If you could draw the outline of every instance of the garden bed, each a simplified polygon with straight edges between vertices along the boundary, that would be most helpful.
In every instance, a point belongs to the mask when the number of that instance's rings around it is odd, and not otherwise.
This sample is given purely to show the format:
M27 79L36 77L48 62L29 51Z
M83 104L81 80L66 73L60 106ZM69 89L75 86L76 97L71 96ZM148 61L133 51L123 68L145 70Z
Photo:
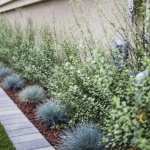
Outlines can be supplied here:
M60 137L59 137L63 130L64 129L50 128L48 127L43 123L39 120L36 119L36 112L38 104L32 103L28 103L20 101L20 100L18 96L19 91L8 90L3 87L2 87L7 94L14 102L26 116L33 124L39 131L47 140L47 141L51 143L50 144L56 148L59 143L59 141Z

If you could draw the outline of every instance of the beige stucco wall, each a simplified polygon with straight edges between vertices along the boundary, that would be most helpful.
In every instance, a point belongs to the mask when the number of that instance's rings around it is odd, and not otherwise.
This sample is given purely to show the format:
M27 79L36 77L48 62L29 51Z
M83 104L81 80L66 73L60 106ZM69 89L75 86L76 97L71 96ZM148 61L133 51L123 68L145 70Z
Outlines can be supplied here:
M44 23L46 24L53 25L53 16L54 16L57 29L64 27L68 32L70 25L74 34L79 34L79 29L74 17L69 0L46 0L32 5L28 5L24 7L19 9L19 11L14 9L0 14L0 18L5 17L12 21L15 20L19 21L22 25L22 26L26 26L27 20L27 18L31 18L33 24L33 28L37 27ZM124 20L114 2L118 3L119 8L121 9L121 4L125 4L125 0L99 0L98 4L94 2L96 1L94 0L83 0L81 7L83 10L83 14L80 8L79 3L74 3L74 7L73 8L77 18L82 27L84 31L85 27L84 17L86 21L88 21L90 29L95 37L101 39L106 40L104 26L108 33L112 35L112 38L119 39L119 36L114 34L113 30L111 30L110 25L106 20L104 16L100 17L98 9L98 5L99 4L103 10L103 11L108 18L117 24L119 24L119 22L123 23L125 21ZM19 4L27 2L29 0L18 0L0 7L0 11L16 5L16 6L20 6ZM116 14L118 18L116 18L115 14Z

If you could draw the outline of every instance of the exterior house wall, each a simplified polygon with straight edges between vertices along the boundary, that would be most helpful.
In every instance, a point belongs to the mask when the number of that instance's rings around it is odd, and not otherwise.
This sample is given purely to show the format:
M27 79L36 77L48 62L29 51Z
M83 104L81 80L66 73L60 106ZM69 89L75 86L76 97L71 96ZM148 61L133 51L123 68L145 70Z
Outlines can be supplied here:
M55 19L56 28L60 28L64 27L66 31L68 31L71 25L72 31L76 34L80 33L77 23L73 14L69 0L3 0L0 4L0 18L4 18L5 17L12 21L16 20L21 23L22 26L26 26L28 18L31 18L33 24L33 28L35 28L39 26L44 23L47 24L52 25ZM86 27L85 22L83 18L87 21L94 37L102 39L104 39L105 35L106 35L106 31L116 39L120 38L119 37L118 35L115 35L115 31L111 29L110 25L105 18L100 12L98 9L98 5L101 7L105 15L117 25L121 24L122 22L123 25L124 21L123 17L119 11L123 11L127 11L126 7L122 10L121 5L122 3L125 7L126 1L127 0L101 0L97 3L94 2L94 0L83 0L82 5L81 3L82 12L79 5L80 4L75 2L73 7L75 15L80 25L82 22L83 31ZM118 8L119 6L120 10L118 10ZM117 2L118 6L116 6ZM18 8L17 10L15 9ZM106 30L103 29L105 28Z

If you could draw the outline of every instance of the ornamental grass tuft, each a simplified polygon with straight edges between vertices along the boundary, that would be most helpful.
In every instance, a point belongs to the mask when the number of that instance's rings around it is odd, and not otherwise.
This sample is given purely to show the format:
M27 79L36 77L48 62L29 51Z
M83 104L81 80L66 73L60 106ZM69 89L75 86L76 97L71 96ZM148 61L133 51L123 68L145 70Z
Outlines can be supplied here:
M11 76L13 73L11 69L7 68L3 68L1 69L0 70L0 78L3 78L7 76Z
M3 63L0 63L0 69L4 68L5 67Z
M24 80L19 77L20 76L14 75L10 75L12 76L7 76L2 83L2 84L4 87L4 88L8 89L15 90L23 88L24 84Z
M54 126L63 124L68 122L67 110L66 107L62 105L59 101L54 100L50 100L46 103L45 103L38 107L37 114L37 118L41 120L43 122L48 126Z
M22 90L19 94L19 96L21 100L22 101L29 102L33 102L37 103L41 102L46 98L45 93L42 87L41 87L37 85L32 85L34 86L28 86Z
M60 137L62 138L61 143L62 143L59 148L61 150L93 150L106 150L105 145L105 143L103 141L104 135L101 131L96 128L94 124L90 123L92 124L80 124L76 127L72 128L72 130L66 130L62 136Z

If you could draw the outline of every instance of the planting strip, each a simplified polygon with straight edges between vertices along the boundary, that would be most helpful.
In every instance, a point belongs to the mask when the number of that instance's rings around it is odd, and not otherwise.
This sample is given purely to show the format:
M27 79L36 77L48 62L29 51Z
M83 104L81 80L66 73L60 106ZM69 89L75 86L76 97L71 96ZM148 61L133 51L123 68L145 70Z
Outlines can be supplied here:
M0 122L4 127L8 135L14 146L15 148L16 146L16 150L56 150L50 144L43 136L26 117L13 101L12 101L4 91L1 87L0 89Z

